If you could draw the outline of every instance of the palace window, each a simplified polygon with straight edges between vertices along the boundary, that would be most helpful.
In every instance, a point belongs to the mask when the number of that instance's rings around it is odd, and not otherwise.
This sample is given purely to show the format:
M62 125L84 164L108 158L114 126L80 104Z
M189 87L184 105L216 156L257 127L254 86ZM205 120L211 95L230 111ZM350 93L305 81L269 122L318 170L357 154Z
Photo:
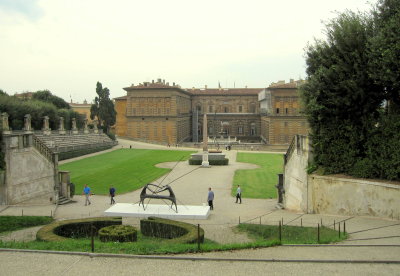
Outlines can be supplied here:
M209 107L209 112L212 113L213 111L213 106L211 104Z
M250 135L252 136L256 135L256 130L255 123L251 123L250 128Z
M224 107L224 113L228 113L229 112L229 108L228 107Z
M279 108L276 108L276 114L279 114L280 110Z
M238 112L242 112L242 107L243 109L242 105L239 105L238 108Z
M288 108L285 108L285 114L288 114Z
M238 134L243 134L243 126L239 126L238 129Z

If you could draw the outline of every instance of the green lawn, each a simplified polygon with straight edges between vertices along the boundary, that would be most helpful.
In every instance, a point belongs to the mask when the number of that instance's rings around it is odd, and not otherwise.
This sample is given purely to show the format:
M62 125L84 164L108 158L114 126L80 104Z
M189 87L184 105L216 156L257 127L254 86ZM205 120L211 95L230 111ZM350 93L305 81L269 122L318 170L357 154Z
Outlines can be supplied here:
M277 191L275 186L278 182L278 178L277 174L283 172L283 157L281 154L243 153L237 153L237 162L251 163L259 165L261 168L250 170L239 170L235 172L232 190L232 195L235 196L236 194L237 185L240 185L242 190L242 198L277 198Z
M83 190L84 185L88 184L94 194L108 194L109 186L113 185L116 189L117 194L124 193L136 190L140 188L147 183L155 180L170 171L169 169L156 168L155 165L159 163L172 161L187 160L193 152L189 151L156 150L134 149L121 149L118 150L72 162L61 165L59 169L65 171L70 171L71 180L75 185L75 194L81 194Z

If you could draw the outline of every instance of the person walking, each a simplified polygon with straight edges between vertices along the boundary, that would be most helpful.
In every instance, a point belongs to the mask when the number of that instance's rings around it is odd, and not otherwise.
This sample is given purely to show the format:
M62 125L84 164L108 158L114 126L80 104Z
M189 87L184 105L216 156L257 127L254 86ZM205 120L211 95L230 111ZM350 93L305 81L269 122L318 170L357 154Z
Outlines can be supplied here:
M91 194L91 190L86 183L85 186L83 190L83 194L85 195L85 206L90 205L91 203L89 197Z
M241 194L241 190L240 185L237 186L236 195L236 202L234 203L238 203L238 199L240 201L240 205L242 203Z
M209 190L208 193L208 198L207 198L209 206L210 206L210 210L213 210L213 203L214 197L214 193L211 189L211 187L207 190Z
M111 198L111 202L110 205L115 204L115 200L114 199L116 190L115 189L112 185L109 190L109 194Z

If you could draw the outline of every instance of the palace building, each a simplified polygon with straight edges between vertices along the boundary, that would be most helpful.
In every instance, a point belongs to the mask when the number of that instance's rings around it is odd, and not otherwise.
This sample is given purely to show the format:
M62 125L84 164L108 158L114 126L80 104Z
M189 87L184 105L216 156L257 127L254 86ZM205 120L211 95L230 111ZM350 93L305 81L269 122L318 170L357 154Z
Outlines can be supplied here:
M184 142L199 142L202 136L203 114L207 114L208 137L231 137L244 142L260 142L270 145L288 145L295 134L308 134L308 127L306 118L300 114L298 87L302 81L291 80L288 84L283 81L271 84L268 88L206 88L199 88L183 89L174 83L171 85L163 80L159 79L157 81L147 82L123 88L127 92L126 96L115 98L115 108L117 112L117 117L115 128L116 135L142 141L170 144L178 144Z

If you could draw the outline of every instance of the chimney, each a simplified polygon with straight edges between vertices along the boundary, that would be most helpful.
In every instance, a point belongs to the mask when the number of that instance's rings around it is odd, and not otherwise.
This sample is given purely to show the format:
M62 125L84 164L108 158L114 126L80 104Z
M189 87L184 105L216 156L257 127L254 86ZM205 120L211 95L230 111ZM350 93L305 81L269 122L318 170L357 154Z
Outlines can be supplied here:
M207 90L207 85L205 85L205 90Z
M154 84L154 80L152 80L153 85Z
M165 84L165 79L163 79L163 84Z
M161 83L161 79L159 77L157 80L158 83Z
M166 85L169 86L169 82L167 82Z
M173 86L175 86L175 82L173 82Z

